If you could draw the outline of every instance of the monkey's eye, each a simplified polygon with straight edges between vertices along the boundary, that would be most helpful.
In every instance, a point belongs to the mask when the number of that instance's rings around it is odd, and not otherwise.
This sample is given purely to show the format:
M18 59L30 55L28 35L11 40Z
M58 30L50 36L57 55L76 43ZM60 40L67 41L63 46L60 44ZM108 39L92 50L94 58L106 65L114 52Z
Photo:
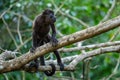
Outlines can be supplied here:
M50 16L51 19L53 16Z
M50 14L50 18L53 18L53 14Z

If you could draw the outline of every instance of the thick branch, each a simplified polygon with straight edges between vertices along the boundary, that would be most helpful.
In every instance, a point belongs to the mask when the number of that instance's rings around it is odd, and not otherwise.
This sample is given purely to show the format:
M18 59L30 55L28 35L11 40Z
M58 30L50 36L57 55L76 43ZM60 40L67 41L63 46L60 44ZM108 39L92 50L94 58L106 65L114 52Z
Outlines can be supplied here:
M0 61L4 61L10 59L16 58L16 54L18 54L18 52L14 52L5 50L5 52L1 53L0 56Z
M49 43L37 48L35 51L35 54L29 52L15 59L7 61L1 61L0 64L0 73L11 71L20 69L22 67L26 64L32 60L34 60L36 58L40 57L42 55L48 54L47 53L62 47L73 43L87 39L103 33L110 30L115 28L119 26L120 26L120 16L119 16L106 22L100 24L96 26L92 27L86 29L72 34L64 37L60 39L59 38L58 45L55 47L54 47Z

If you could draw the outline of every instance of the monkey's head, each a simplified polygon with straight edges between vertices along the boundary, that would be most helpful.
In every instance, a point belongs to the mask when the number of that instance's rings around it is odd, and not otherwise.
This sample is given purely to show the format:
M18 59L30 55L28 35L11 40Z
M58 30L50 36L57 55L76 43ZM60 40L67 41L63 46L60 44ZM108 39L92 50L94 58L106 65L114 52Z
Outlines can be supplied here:
M44 17L46 23L53 24L55 21L56 23L56 18L53 11L51 10L47 9L45 10L44 10L42 14Z

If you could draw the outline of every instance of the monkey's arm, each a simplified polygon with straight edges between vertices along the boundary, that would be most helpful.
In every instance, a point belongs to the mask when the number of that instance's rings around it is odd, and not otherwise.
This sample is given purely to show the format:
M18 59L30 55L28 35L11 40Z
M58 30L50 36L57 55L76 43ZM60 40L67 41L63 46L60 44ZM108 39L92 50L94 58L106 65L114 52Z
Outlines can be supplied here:
M56 29L54 24L51 24L52 33L52 37L56 37Z
M60 67L61 72L63 69L64 71L64 64L63 64L59 53L56 49L56 51L54 51L55 56L56 54L58 64ZM56 38L56 30L54 24L51 25L52 31L52 39L55 40L56 40L57 42L53 41L53 43L52 43L54 47L57 43L58 42Z
M52 34L51 41L52 39L52 44L54 47L57 43L58 42L56 38L56 29L54 24L51 24Z

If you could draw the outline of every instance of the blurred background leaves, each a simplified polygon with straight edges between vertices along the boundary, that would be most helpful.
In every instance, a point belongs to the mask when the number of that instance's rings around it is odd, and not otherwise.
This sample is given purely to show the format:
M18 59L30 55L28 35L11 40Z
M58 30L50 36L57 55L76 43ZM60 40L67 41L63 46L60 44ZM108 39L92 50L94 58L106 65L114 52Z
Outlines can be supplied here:
M36 16L41 13L44 9L49 8L55 11L57 19L57 21L55 24L58 31L58 33L57 37L60 38L62 34L62 36L74 33L75 32L79 31L98 24L103 20L110 8L113 3L114 0L66 0L0 0L0 47L4 49L15 51L18 51L23 54L24 53L28 51L31 47L31 45L32 23L35 17ZM80 64L76 67L76 71L72 72L56 72L56 74L52 77L48 77L43 74L43 72L33 73L28 73L23 71L19 71L11 72L3 74L0 75L0 80L11 80L50 80L52 79L57 80L62 79L69 80L73 79L74 80L80 80L82 73L82 62L80 62ZM107 54L106 54L95 57L94 56L90 62L90 67L89 78L92 80L100 80L98 79L105 80L109 78L109 77L113 72L119 60L120 55L111 53ZM116 41L120 39L119 29L115 29L95 37L89 39L84 41L82 45L86 45L104 42L112 41ZM119 0L115 0L117 2L116 3L113 10L108 19L112 18L119 15L120 13L120 2ZM120 69L118 65L117 72L109 79L112 80L116 80L120 78ZM75 51L77 52L74 52L62 54L62 57L68 56L82 53L79 51ZM77 45L70 45L66 47L72 47ZM117 34L117 35L114 34L118 33Z

